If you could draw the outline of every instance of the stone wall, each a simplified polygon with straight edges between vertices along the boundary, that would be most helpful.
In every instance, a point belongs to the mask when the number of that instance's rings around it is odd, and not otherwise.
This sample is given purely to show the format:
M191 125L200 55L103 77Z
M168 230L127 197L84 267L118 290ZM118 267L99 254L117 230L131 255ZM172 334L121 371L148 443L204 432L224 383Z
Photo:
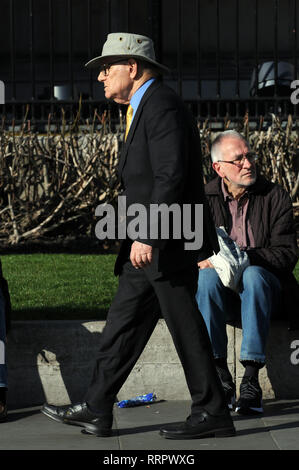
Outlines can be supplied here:
M14 323L8 340L7 351L7 359L9 371L9 392L8 396L10 409L42 404L45 400L59 405L83 400L86 389L91 379L95 357L97 353L98 341L105 324L104 321L28 321ZM151 338L133 370L117 396L119 400L131 398L141 394L155 392L159 400L189 400L190 396L182 368L164 320L159 320ZM299 331L289 332L285 322L274 322L271 327L267 350L267 366L259 373L264 398L299 398L299 365L291 364L291 354L295 352L291 347L292 341L297 340L299 350ZM244 368L238 361L242 332L239 327L228 326L228 361L231 372L236 381L238 391Z

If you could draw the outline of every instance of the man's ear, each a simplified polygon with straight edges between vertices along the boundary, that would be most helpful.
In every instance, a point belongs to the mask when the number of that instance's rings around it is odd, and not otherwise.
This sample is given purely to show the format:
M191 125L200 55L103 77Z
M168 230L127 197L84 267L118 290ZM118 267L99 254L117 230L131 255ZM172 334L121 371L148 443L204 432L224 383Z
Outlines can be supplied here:
M129 58L128 63L130 67L130 77L134 79L137 75L138 69L138 65L136 60L134 59L130 59Z
M225 177L225 173L222 170L221 164L218 162L213 162L212 165L213 168L216 172L221 178Z

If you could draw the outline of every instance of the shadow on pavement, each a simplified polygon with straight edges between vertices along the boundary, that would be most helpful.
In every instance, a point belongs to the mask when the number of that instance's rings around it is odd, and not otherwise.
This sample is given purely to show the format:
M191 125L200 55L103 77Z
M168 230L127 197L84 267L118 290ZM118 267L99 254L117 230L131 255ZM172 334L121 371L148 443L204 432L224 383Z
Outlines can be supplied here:
M17 421L40 413L40 409L37 409L33 410L31 409L27 411L26 410L18 411L9 411L7 418L6 423Z

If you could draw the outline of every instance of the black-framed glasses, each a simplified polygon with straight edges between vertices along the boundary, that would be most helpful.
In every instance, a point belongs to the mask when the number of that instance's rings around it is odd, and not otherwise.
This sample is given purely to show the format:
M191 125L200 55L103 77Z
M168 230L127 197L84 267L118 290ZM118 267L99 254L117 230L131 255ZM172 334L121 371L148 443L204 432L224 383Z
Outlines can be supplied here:
M111 62L108 64L102 64L100 67L100 74L101 72L105 75L103 76L108 76L110 71L111 66L117 64L125 62L127 62L127 59L118 59L118 60Z
M258 160L258 156L256 153L252 152L248 152L248 153L244 155L242 154L237 156L236 159L227 161L225 160L218 160L218 162L219 162L229 163L241 168L244 164L246 158L250 163L254 163Z

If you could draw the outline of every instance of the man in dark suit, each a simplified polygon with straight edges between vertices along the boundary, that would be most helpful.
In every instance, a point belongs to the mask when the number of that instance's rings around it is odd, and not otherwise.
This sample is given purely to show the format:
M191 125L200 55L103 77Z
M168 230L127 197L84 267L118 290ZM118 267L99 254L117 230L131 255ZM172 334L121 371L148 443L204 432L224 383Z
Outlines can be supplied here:
M113 33L108 35L101 56L90 61L87 66L100 68L99 81L103 83L106 97L120 104L128 104L127 125L124 145L120 159L118 173L127 207L137 203L146 209L146 222L143 235L133 238L130 229L130 219L127 220L127 238L123 241L114 271L119 277L119 288L109 311L92 380L83 403L65 408L46 404L42 410L47 416L67 424L76 424L84 427L86 432L103 436L110 435L113 405L117 394L143 350L155 327L161 312L169 329L182 364L192 399L191 415L184 423L164 427L160 432L164 437L182 439L215 435L230 436L236 433L225 401L225 397L214 365L211 347L206 327L197 307L195 296L197 285L197 261L204 259L218 249L216 233L210 218L204 194L199 136L197 127L182 101L174 91L162 84L159 76L167 68L156 62L152 40L140 35L125 33ZM203 245L195 249L185 250L186 232L177 238L177 227L170 223L168 239L163 239L160 232L163 216L151 221L150 210L155 204L169 206L176 204L181 208L187 203L194 213L196 204L203 204L203 223L196 227L192 225L194 231L203 231ZM151 230L159 232L158 238L153 237Z

